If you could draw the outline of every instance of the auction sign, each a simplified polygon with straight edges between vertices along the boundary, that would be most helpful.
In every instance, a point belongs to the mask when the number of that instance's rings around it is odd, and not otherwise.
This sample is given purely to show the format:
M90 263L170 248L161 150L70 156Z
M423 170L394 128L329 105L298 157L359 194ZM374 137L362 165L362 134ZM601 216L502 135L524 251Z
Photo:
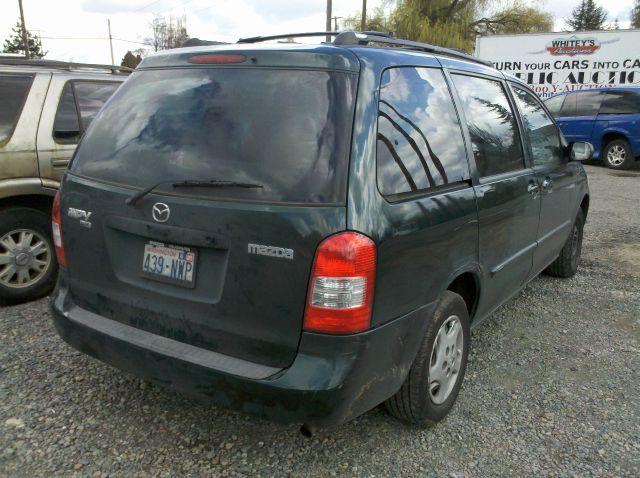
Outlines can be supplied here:
M569 32L533 34L483 36L477 38L475 55L479 58L491 61L497 69L517 77L531 87L541 97L546 98L562 92L597 87L640 86L640 30L609 30L605 31Z

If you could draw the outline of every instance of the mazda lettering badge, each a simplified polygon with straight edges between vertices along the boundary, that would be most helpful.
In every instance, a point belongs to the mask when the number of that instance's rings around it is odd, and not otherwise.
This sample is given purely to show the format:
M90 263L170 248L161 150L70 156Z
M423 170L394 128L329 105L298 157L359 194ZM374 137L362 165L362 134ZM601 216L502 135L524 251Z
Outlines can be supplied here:
M157 203L153 205L152 212L153 219L158 222L163 223L169 219L170 215L170 209L168 205L164 203Z

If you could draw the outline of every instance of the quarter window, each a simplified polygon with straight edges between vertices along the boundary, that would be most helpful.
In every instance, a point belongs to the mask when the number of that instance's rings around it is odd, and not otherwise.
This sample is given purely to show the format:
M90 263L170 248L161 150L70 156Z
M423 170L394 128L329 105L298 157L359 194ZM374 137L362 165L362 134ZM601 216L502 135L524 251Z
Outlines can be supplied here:
M614 91L606 91L600 114L640 114L640 93L633 91L624 91L626 90Z
M594 116L598 114L602 102L603 94L599 91L585 91L577 93L577 107L575 115L578 116Z
M75 143L79 140L80 134L80 129L78 115L73 90L72 82L67 82L62 93L54 121L54 136L55 140L61 143Z
M57 142L64 143L77 143L81 136L102 106L115 91L120 83L108 82L93 82L69 81L64 86L54 121L54 130L53 135Z
M560 138L557 126L547 114L539 101L529 92L517 86L512 87L517 104L520 109L535 165L542 165L561 161L562 157Z
M10 138L16 125L30 88L33 79L33 75L2 75L0 78L0 144Z
M470 177L461 129L450 92L442 72L438 69L403 67L387 69L382 75L378 117L377 152L377 172L379 189L384 196L421 191L458 182Z
M565 95L561 95L550 98L544 102L549 111L555 116L559 116L565 97Z
M577 93L571 93L566 95L560 114L561 117L568 117L576 115L577 105Z
M524 169L524 159L518 126L503 86L501 82L482 78L459 75L453 75L455 85L461 100L471 138L474 156L480 176L484 177L516 170Z

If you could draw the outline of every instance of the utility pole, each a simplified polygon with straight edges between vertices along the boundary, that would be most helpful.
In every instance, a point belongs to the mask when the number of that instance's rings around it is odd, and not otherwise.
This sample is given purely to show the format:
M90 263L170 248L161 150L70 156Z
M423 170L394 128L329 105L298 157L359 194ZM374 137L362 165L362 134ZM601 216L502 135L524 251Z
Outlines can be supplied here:
M23 45L25 50L25 55L26 59L30 59L30 54L29 50L28 39L27 31L25 22L23 9L22 0L18 0L21 20Z
M367 0L363 0L362 12L361 23L361 31L366 31L366 22L367 18L366 14L367 8Z
M108 27L108 32L110 49L111 59L111 64L115 66L113 49L112 38L111 30L110 19L107 19Z
M327 0L326 15L326 30L324 30L328 32L331 31L332 21L332 0ZM326 42L329 43L333 40L332 39L330 35L326 35Z
M338 20L338 19L342 19L343 17L334 16L333 18L334 22L334 31L339 31Z

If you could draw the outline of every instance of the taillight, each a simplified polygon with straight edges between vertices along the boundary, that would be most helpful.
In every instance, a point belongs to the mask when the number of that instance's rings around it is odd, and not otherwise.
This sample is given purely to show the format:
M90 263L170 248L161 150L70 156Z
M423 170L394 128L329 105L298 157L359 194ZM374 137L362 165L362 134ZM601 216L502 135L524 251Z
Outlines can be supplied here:
M63 242L62 233L61 222L60 199L60 193L57 192L54 199L52 210L52 232L55 249L58 262L61 266L66 267L67 263Z
M312 270L304 320L304 329L308 331L335 334L348 334L362 331L370 328L377 253L375 243L369 238L359 233L348 231L331 236L324 240L317 249Z

